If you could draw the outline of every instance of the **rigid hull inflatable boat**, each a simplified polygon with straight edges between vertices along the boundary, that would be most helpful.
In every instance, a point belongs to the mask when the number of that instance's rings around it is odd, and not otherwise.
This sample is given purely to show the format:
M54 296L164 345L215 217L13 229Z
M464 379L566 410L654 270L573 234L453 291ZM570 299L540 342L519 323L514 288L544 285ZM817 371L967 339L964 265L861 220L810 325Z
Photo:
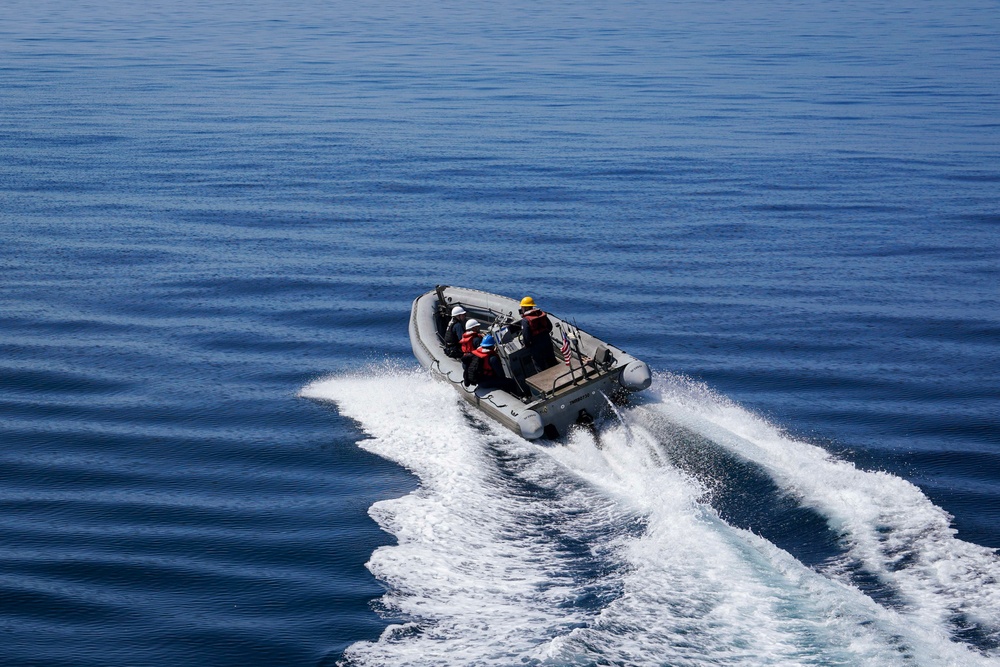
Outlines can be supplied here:
M609 397L644 389L651 385L651 375L647 364L548 313L553 328L549 335L556 352L556 365L545 369L536 369L529 351L524 348L519 337L519 303L513 299L477 290L447 286L440 286L414 299L409 328L412 349L418 361L436 377L450 383L465 400L526 439L557 438L564 435L573 424L588 424L610 407ZM444 336L454 306L462 306L469 316L482 323L482 333L493 335L505 375L511 380L511 391L463 385L463 361L445 355Z

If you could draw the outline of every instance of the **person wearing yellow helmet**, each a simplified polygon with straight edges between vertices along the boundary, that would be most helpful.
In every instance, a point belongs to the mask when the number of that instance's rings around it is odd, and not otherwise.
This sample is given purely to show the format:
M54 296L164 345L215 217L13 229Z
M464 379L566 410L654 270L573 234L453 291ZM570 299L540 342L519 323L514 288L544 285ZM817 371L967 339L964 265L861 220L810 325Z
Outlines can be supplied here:
M519 312L522 318L521 325L521 334L525 348L529 350L537 370L542 371L556 364L555 354L550 334L553 328L552 323L547 314L539 308L531 296L525 296L520 303Z

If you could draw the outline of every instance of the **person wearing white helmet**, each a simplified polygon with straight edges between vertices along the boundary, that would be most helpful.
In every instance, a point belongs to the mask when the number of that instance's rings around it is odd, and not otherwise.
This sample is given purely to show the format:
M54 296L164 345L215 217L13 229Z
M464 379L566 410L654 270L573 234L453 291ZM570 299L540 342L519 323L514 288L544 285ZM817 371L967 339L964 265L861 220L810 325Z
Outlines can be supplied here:
M465 331L460 341L460 347L462 355L471 353L480 346L481 338L481 323L477 320L473 318L469 318L465 324Z
M460 358L462 355L460 344L460 340L465 332L465 324L467 317L467 313L462 306L457 305L452 308L451 314L451 318L447 325L444 337L444 350L447 356L454 358Z

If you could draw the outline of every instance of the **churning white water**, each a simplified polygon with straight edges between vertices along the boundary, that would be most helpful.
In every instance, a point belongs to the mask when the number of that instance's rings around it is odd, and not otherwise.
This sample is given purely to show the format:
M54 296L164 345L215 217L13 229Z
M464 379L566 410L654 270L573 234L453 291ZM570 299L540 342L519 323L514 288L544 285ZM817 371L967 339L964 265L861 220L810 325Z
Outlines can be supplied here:
M910 483L888 474L862 471L814 446L792 439L751 413L683 377L659 376L646 403L621 411L624 423L607 423L599 437L581 429L561 444L531 443L513 435L464 405L451 389L419 372L385 371L328 378L304 388L303 396L331 401L369 436L358 445L409 468L421 480L418 490L402 498L375 503L369 514L399 542L376 550L367 566L389 589L379 603L400 619L376 642L355 644L345 655L350 663L408 665L614 664L627 665L998 665L998 655L985 655L954 637L958 617L988 633L998 626L1000 563L991 551L955 539L946 515ZM706 500L706 484L670 463L669 448L679 426L765 470L782 490L822 515L843 538L845 554L893 588L901 602L886 607L863 594L834 563L818 572L754 533L726 524Z

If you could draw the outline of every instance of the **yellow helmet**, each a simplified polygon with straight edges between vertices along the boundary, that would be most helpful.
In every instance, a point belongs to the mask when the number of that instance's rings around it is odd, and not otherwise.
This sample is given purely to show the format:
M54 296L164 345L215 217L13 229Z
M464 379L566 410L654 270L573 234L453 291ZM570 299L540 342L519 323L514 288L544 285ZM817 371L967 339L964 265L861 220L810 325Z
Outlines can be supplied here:
M520 308L533 308L537 306L531 296L525 296L520 302Z

